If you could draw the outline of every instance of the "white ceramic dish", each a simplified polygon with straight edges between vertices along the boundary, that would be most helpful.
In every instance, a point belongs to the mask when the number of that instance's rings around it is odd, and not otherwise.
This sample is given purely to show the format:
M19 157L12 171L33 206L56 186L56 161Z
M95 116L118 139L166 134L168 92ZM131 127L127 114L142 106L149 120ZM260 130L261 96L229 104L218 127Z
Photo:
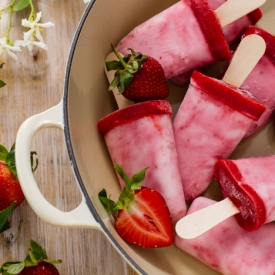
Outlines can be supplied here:
M35 212L43 219L53 225L65 227L88 227L101 230L120 253L138 273L156 275L172 274L199 275L213 275L218 273L192 257L173 246L163 249L147 250L128 245L118 236L108 215L97 199L97 195L104 185L114 199L118 196L120 189L103 139L97 131L97 121L117 108L115 101L111 93L107 91L108 83L104 73L104 59L110 51L110 40L115 44L134 27L148 18L175 3L177 1L169 0L162 1L156 0L98 0L90 3L85 11L75 35L69 56L66 75L64 96L59 104L45 112L34 116L25 121L19 130L16 141L17 145L16 159L19 178L27 200ZM50 204L42 195L31 173L25 171L30 171L29 154L32 137L36 131L44 127L58 127L64 131L71 164L83 196L81 204L71 212L62 212ZM267 126L258 133L240 144L233 154L234 157L243 157L275 154L275 132L272 120ZM274 0L268 0L266 4L262 7L263 17L257 25L275 34L275 4ZM184 95L185 89L169 83L171 90L170 102L175 113ZM220 196L213 184L207 191L205 195L218 200ZM210 69L215 71L215 66Z

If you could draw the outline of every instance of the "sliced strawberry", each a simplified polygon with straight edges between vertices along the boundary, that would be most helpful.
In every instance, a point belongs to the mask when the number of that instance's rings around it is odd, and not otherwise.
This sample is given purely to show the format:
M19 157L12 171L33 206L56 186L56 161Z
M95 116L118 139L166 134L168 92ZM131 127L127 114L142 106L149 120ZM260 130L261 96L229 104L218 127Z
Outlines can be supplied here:
M120 236L126 241L132 244L146 248L153 248L169 246L174 242L174 229L170 213L165 201L161 194L156 191L146 187L141 186L145 176L146 168L137 173L130 179L119 165L116 163L115 168L118 174L122 177L126 184L119 198L118 202L114 202L108 198L104 188L99 194L99 199L112 215L115 219L115 223L116 229Z
M119 61L115 60L106 62L106 67L108 71L112 70L116 70L115 77L109 87L109 90L113 90L116 86L119 91L123 96L132 101L137 102L147 101L149 100L166 99L169 94L169 89L165 77L164 71L160 63L155 59L149 56L144 55L131 49L129 49L132 53L123 57L119 54L112 44L112 48L117 57Z

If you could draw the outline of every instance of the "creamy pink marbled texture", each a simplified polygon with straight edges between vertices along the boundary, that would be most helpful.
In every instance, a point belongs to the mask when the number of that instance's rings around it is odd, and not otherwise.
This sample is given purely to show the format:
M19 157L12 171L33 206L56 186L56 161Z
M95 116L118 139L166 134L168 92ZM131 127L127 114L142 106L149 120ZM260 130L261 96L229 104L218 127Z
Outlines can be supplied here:
M199 24L192 10L185 0L180 1L164 11L151 18L134 29L125 37L121 40L117 46L118 51L124 54L129 53L128 48L132 48L136 51L139 51L146 55L149 55L158 60L162 66L164 70L166 78L169 79L173 77L193 70L199 67L202 67L215 61L212 55L207 42L202 32Z
M253 232L248 232L244 230L239 226L234 217L231 217L197 238L192 240L185 240L176 235L175 240L176 246L218 271L222 274L227 275L275 275L275 224L267 224L263 226L258 230ZM191 213L215 203L215 202L206 198L198 197L192 204L187 213Z
M248 16L244 16L232 23L222 29L226 39L228 43L229 44L233 43L237 38L241 36L248 26L252 23L249 17ZM175 83L182 86L189 82L191 74L192 74L192 70L191 70L173 77L173 78L170 79ZM209 5L211 9L215 10L222 5L222 4L226 2L226 0L208 0Z
M275 109L275 62L274 64L275 59L272 60L266 53L260 60L250 74L246 79L241 87L242 88L248 91L252 94L263 104L267 107L265 111L258 121L253 122L253 123L247 132L245 138L251 135L264 125L266 124L270 117L273 113Z
M227 158L232 152L243 137L252 123L252 119L247 117L240 113L232 109L223 103L210 96L201 90L191 81L191 83L184 99L175 117L173 124L177 149L179 161L180 172L186 200L191 200L197 197L207 188L211 181L213 176L214 166L217 160Z
M146 167L149 167L146 173L145 181L143 185L154 189L161 193L166 201L172 216L173 220L177 220L184 216L186 212L186 204L179 172L178 161L172 125L171 116L168 114L157 114L143 117L118 126L112 129L104 136L112 161L121 165L129 177ZM119 176L120 185L124 188L124 183Z

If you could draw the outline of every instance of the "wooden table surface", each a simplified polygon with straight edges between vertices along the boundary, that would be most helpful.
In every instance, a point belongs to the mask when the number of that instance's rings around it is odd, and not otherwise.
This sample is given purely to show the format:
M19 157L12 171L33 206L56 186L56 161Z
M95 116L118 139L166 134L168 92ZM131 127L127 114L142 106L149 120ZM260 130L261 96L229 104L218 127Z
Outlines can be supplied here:
M72 40L79 21L87 5L81 0L38 0L34 2L36 11L42 11L43 16L41 22L53 22L55 26L44 30L43 35L48 51L36 48L32 53L25 49L18 54L18 61L0 55L0 63L5 62L4 68L0 70L0 78L8 84L0 90L0 143L10 148L15 140L17 132L20 126L27 118L55 106L62 99L67 58ZM11 228L0 235L0 264L12 260L24 260L29 246L30 238L41 244L46 250L50 259L63 259L62 263L57 267L61 275L79 275L83 274L112 275L131 275L136 274L120 256L107 240L101 232L89 229L77 229L59 228L48 224L39 218L26 201L13 211L11 218ZM41 191L48 200L58 208L64 211L69 211L75 208L80 202L80 196L70 164L64 139L64 134L60 129L41 129L34 137L31 149L37 152L39 159L39 167L34 174ZM22 39L23 29L20 25L21 19L28 17L29 11L23 11L15 14L12 35L13 40ZM8 18L5 14L0 22L0 28L2 35L6 29Z

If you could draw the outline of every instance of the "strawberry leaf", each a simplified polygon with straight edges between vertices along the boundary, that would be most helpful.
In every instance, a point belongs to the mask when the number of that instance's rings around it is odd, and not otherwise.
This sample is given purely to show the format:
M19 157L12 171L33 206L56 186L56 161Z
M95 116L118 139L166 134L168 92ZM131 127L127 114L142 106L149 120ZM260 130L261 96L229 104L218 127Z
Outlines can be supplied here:
M119 75L116 74L115 77L111 83L108 89L108 91L112 91L114 88L118 86L119 80Z
M62 263L62 260L45 260L43 261L51 264L58 264Z
M126 186L126 188L130 189L131 181L130 179L124 171L122 167L118 164L115 164L114 167L116 171L123 180L125 182Z
M42 260L48 259L46 251L42 248L42 246L37 243L33 240L30 240L31 251L30 249L29 254L25 260L26 261L27 259L28 265L32 265L35 264L35 265L40 261L44 261Z
M103 205L111 215L116 216L117 216L117 211L115 209L115 205L114 201L113 201L107 197L107 193L105 189L103 189L99 192L98 197L99 199Z
M0 270L2 272L0 273L5 272L2 274L6 275L14 274L18 274L24 269L25 265L25 263L23 262L7 262L3 264Z
M13 202L10 206L2 211L0 211L0 232L2 232L9 228L9 227L6 223L9 216L14 208L16 204L16 202Z
M13 149L9 152L8 153L6 158L6 162L14 176L16 177L14 178L17 178L17 174L15 162L15 150Z
M147 168L149 167L145 168L139 172L133 175L132 179L131 190L138 190L140 189L143 182L145 178L145 174L147 169L149 169Z
M125 87L129 87L132 81L134 76L133 75L132 73L136 72L135 71L130 69L126 71L125 71L123 75L122 73L120 80L120 84L119 86L123 85L122 84L122 82Z
M122 191L117 202L116 203L109 199L107 196L106 190L104 189L99 192L98 196L101 202L108 211L110 213L114 216L116 217L118 213L118 210L126 209L128 208L130 203L134 200L135 194L135 190L140 190L145 177L145 175L147 168L142 169L141 171L135 174L134 174L132 178L129 178L123 169L119 164L115 164L114 167L116 171L119 175L124 181L126 185L124 189Z
M4 146L0 144L0 161L6 162L6 158L8 153L8 151Z
M117 87L120 93L123 93L125 89L129 87L134 77L134 75L142 66L142 62L143 62L148 59L148 57L138 52L136 52L131 49L130 48L131 54L127 54L123 58L112 44L111 45L112 49L119 61L115 60L105 62L106 68L108 71L112 70L116 70L114 79L111 83L108 89L110 91Z
M4 87L5 85L6 87L6 83L4 81L0 80L0 88Z
M106 67L107 71L114 70L118 70L116 69L120 68L120 62L117 60L111 60L113 61L109 61L105 62Z

